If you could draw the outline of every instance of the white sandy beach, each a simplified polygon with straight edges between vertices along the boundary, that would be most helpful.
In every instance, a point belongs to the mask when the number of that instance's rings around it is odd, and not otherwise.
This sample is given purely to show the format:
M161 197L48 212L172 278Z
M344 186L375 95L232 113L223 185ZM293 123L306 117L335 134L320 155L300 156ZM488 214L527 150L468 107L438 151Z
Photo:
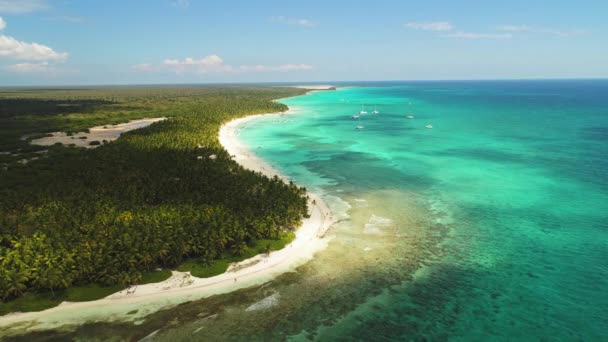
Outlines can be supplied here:
M313 90L330 90L336 88L335 86L331 85L291 85L287 86L280 86L283 87L287 87L304 89Z
M40 312L14 313L0 317L0 331L4 330L9 334L15 329L21 332L47 329L96 321L133 321L137 324L149 314L162 309L172 307L178 304L265 283L280 274L290 271L312 259L315 253L327 246L330 238L323 238L326 231L335 222L328 207L322 199L314 194L309 193L311 210L309 219L304 219L302 226L297 230L295 240L284 249L265 255L259 255L231 267L226 273L209 278L195 278L188 273L176 272L167 280L159 283L142 285L128 292L124 290L100 300L85 302L65 302L58 306ZM255 115L231 121L220 128L219 141L238 163L249 169L261 172L271 177L275 175L286 179L270 165L253 154L238 138L239 127L248 121L261 116ZM138 310L136 314L126 314L134 310ZM287 113L276 113L267 115L278 115ZM0 338L4 335L0 332Z
M165 117L161 117L159 118L147 118L128 121L130 122L113 125L96 126L89 129L90 133L82 132L78 132L68 136L65 132L58 132L50 133L52 136L32 140L31 143L36 145L49 146L59 143L66 145L74 144L76 146L88 148L93 148L100 145L90 145L90 142L95 141L101 142L105 140L108 142L118 139L120 135L126 132L146 127L156 122L162 121L168 119Z

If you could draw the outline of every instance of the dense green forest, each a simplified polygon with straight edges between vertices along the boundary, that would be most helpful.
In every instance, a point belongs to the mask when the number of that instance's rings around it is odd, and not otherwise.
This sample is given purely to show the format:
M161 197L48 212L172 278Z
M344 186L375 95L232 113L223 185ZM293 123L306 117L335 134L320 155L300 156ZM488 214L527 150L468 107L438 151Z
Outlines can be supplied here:
M54 297L57 291L76 286L119 286L142 283L142 275L159 268L196 265L200 267L241 255L247 255L271 248L270 241L285 238L307 213L305 189L246 170L233 161L217 140L219 125L233 118L250 114L283 111L287 107L271 100L305 93L300 89L269 87L185 87L148 87L53 89L0 89L0 298L6 303L33 293L47 293ZM56 131L79 132L93 126L123 122L138 118L162 116L170 118L144 129L128 132L115 141L93 149L76 148L57 145L46 147L30 145L24 137Z

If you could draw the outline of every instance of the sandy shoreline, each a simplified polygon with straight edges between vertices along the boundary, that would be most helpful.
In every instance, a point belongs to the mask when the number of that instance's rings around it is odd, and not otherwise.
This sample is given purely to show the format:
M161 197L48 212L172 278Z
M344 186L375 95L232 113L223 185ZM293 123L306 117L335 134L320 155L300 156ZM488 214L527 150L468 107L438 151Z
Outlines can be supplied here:
M336 86L330 85L288 85L284 86L277 86L280 87L284 87L295 88L311 90L331 90L336 89Z
M296 237L293 242L282 250L275 251L266 256L260 255L243 261L223 274L209 278L196 278L187 273L173 271L172 277L162 282L138 286L134 292L129 293L124 290L99 300L87 302L65 302L58 306L40 312L16 313L0 317L0 337L17 333L56 328L63 326L76 325L96 321L141 321L147 315L161 309L170 308L182 303L265 283L271 280L280 274L290 271L312 259L315 253L327 246L329 239L323 237L328 228L335 222L326 203L317 195L309 193L310 217L303 220L303 224L296 232ZM219 141L234 159L245 168L260 172L271 177L275 175L287 179L267 163L253 154L238 138L239 127L249 121L264 115L283 115L287 113L273 113L249 116L231 121L222 126L219 133ZM126 314L134 310L138 310L136 314Z

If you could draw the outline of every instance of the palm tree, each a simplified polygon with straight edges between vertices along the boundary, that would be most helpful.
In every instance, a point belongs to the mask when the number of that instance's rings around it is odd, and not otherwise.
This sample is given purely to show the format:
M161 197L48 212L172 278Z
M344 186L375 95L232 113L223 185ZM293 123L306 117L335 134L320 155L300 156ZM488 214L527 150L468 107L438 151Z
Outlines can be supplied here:
M26 283L27 283L29 277L23 272L17 270L9 269L7 270L3 270L2 275L0 279L0 283L5 283L4 288L5 286L5 293L3 293L3 300L11 296L22 296L24 291L27 289Z
M233 255L238 256L244 255L247 247L247 246L245 242L243 241L239 241L234 243L231 249L233 254Z

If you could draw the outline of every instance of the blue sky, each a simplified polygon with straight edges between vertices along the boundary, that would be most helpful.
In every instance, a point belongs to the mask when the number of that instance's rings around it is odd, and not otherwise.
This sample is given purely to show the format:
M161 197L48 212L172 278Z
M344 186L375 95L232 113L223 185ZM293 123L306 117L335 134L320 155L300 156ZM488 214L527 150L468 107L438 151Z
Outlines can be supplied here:
M462 1L352 1L176 0L0 0L0 85L191 83L228 82L271 82L380 80L542 78L571 78L608 77L608 1L536 1L532 0Z

